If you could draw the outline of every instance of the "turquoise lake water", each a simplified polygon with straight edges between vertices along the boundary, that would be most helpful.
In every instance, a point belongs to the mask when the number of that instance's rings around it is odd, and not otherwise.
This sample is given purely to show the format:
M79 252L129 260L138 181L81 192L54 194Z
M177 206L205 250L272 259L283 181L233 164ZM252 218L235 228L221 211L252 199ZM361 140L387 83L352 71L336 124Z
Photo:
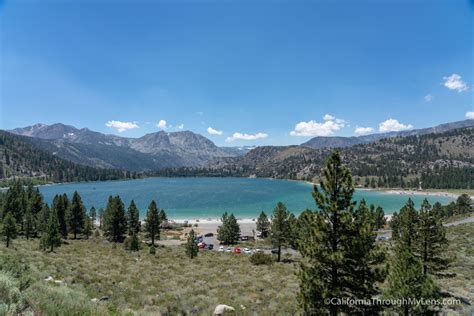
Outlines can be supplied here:
M311 195L313 186L309 183L293 181L266 179L232 178L147 178L137 180L75 183L43 186L39 187L47 202L50 204L55 194L67 193L70 198L74 191L78 191L88 209L92 206L98 208L105 207L109 195L120 195L127 207L133 198L143 217L150 202L153 198L160 208L164 208L169 218L178 219L196 219L219 218L224 211L232 212L239 218L255 218L263 210L269 215L278 201L285 203L289 209L297 215L307 208L316 209L315 203ZM358 200L365 198L367 202L382 206L387 215L397 211L406 203L408 196L404 195L396 195L373 191L363 190L357 190L353 199ZM446 197L421 196L411 196L418 207L425 197L432 203L438 201L445 205L454 199Z

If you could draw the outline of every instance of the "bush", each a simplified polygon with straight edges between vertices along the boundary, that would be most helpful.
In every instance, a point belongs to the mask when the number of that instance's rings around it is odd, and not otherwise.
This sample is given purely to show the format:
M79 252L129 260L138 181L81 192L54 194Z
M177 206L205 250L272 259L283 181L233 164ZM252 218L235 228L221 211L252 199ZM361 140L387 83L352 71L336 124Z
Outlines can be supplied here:
M273 260L272 256L267 254L261 253L253 253L249 258L250 262L255 265L268 265L272 264Z
M156 249L154 245L151 245L149 248L149 254L154 255L156 254Z
M4 271L0 271L0 315L12 315L21 314L27 307L27 300L25 295L20 289L20 285L17 279L15 279L11 273Z

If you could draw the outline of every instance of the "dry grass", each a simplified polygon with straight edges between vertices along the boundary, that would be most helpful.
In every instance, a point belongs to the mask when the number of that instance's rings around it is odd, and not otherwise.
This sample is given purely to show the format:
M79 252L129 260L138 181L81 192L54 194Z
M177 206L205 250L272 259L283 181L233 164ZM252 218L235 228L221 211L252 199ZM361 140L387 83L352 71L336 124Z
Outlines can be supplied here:
M33 304L46 314L101 314L105 313L174 314L180 313L201 314L211 314L216 305L225 304L235 307L237 311L248 313L270 314L294 312L297 308L296 297L298 286L295 264L274 263L270 266L253 266L246 255L202 251L198 258L191 260L185 256L183 246L159 247L155 256L150 255L145 247L138 253L125 252L120 244L116 247L99 237L98 239L71 241L69 245L63 245L54 253L44 253L38 249L38 241L15 240L12 249L6 249L2 246L2 253L21 258L30 265L34 282L27 292ZM68 286L60 286L43 281L49 276L65 281ZM92 303L91 299L109 295L110 299L108 303Z
M187 314L210 315L217 304L225 304L235 307L239 314L256 314L260 315L293 314L298 312L296 297L298 292L297 263L276 263L256 266L251 264L247 255L204 251L194 260L186 258L183 246L158 247L155 256L149 254L146 244L140 252L133 253L125 251L121 245L114 245L100 237L89 240L74 240L56 250L53 254L38 250L38 240L16 239L10 249L0 246L0 254L19 258L30 266L33 281L26 293L34 310L45 315L101 315L108 314L125 315L129 314L148 315L166 314L170 315ZM447 228L450 245L448 251L450 256L456 258L448 272L456 273L455 277L436 280L443 290L455 297L460 297L474 303L474 222ZM464 305L449 307L453 313L469 313L471 306ZM65 281L68 286L62 286L44 281L48 276ZM111 297L108 302L95 303L90 300L105 296ZM388 247L389 243L385 242L382 247Z

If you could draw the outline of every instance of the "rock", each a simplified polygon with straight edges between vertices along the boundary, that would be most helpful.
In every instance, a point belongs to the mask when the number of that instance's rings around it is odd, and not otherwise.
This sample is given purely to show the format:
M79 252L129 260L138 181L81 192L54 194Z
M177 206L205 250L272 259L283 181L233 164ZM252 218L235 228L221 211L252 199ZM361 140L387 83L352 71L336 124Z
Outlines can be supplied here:
M62 280L54 280L55 283L61 286L65 286L66 284L66 282Z
M53 280L55 279L50 276L49 276L45 279L44 280L48 282L51 281L55 281Z
M220 304L218 305L217 305L213 313L213 316L219 315L223 315L228 312L235 312L235 309L232 307L224 304Z
M100 300L96 298L92 298L94 299L91 299L91 302L95 303L99 301Z

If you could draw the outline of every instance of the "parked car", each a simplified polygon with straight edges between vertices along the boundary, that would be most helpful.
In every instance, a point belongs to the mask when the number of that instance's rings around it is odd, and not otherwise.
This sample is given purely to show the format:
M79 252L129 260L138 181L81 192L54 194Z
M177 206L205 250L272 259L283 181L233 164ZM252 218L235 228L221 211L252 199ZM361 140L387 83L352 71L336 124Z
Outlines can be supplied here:
M244 253L247 254L251 254L252 252L252 250L248 248L244 248Z
M226 250L226 252L232 252L232 248L228 247Z
M224 252L224 246L220 246L218 250L220 252Z
M214 246L213 244L209 244L207 247L208 250L213 250Z
M241 240L243 241L247 241L248 240L248 236L241 236Z
M212 237L215 235L212 233L207 233L203 236L206 237Z
M241 250L239 246L238 246L234 248L234 253L239 254L241 253Z

